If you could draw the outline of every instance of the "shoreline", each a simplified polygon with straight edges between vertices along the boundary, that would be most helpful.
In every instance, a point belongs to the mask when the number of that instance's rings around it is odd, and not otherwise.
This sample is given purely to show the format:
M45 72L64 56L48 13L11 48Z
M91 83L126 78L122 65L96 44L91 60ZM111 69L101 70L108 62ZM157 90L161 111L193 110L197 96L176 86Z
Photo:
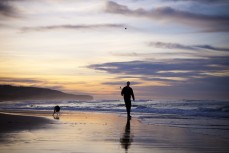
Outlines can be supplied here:
M0 130L0 134L5 132L18 131L25 130L30 129L28 130L37 129L47 124L52 124L50 123L54 122L46 118L42 117L23 114L18 114L10 112L0 112L0 119L1 123ZM24 126L25 125L27 126Z
M229 141L211 136L198 134L186 129L171 127L160 125L149 125L141 123L137 118L134 118L128 122L125 117L115 114L91 112L64 112L63 111L58 121L52 118L50 111L39 111L35 112L31 111L22 111L10 112L4 111L4 113L0 112L0 121L5 123L0 127L1 135L0 140L4 142L0 146L0 153L11 152L45 152L50 153L55 151L70 152L108 152L114 153L123 152L156 152L169 153L173 152L179 153L188 152L226 152L229 150L228 143Z

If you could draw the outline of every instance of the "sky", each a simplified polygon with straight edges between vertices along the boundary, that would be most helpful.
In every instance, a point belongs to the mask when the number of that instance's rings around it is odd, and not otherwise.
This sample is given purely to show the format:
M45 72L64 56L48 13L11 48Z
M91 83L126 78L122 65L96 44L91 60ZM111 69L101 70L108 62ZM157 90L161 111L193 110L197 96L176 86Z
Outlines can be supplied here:
M109 0L0 0L0 84L41 87L59 90L69 93L80 94L90 94L96 99L122 99L120 92L121 88L125 86L127 81L130 81L135 94L136 99L224 99L229 100L229 0L223 0Z

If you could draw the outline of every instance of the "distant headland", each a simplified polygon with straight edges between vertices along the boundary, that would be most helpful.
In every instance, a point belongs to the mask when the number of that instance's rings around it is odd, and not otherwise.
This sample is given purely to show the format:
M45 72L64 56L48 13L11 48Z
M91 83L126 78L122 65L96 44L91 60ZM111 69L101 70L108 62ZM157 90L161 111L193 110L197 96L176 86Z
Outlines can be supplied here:
M89 95L78 95L65 93L57 90L47 89L49 88L30 87L20 86L4 85L0 85L0 101L5 101L24 100L92 100L93 98L93 96Z

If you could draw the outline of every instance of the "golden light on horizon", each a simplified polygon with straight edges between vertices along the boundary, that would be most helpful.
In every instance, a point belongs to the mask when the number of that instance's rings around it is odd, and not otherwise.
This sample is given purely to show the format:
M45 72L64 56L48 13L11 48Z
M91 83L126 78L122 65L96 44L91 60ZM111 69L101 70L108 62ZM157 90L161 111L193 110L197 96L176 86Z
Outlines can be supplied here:
M182 98L181 92L186 91L192 91L193 85L200 90L199 93L209 91L209 93L222 93L226 93L223 82L228 79L228 57L229 57L227 40L229 39L227 33L226 21L222 18L217 18L218 15L225 16L223 12L224 8L220 5L215 6L211 11L204 12L206 5L203 9L204 3L195 12L186 6L186 2L173 2L163 1L145 2L137 1L133 2L101 1L48 1L8 1L2 5L11 9L3 9L0 13L0 84L6 84L32 86L38 86L61 90L72 93L85 93L98 95L100 98L103 95L112 99L114 94L119 95L119 86L124 86L127 81L137 82L132 85L140 91L150 87L148 95L142 96L143 99L149 97L156 91L160 92L170 90L178 92L167 96L172 97ZM169 16L164 13L171 10L177 12ZM169 6L170 10L166 7L162 9L161 6ZM180 11L180 6L184 6L182 11ZM186 80L191 84L185 84ZM142 11L137 11L140 7ZM227 97L222 95L220 98Z

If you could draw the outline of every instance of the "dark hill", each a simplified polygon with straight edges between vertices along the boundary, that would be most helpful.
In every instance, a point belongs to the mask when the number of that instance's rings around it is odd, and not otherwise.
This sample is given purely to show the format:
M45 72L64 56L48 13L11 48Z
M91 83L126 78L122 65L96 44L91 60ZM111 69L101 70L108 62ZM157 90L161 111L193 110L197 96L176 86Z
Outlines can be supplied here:
M15 86L7 85L0 85L0 101L17 100L92 100L93 98L92 96L88 95L79 95L69 94L56 90L49 89L45 88L31 87Z

